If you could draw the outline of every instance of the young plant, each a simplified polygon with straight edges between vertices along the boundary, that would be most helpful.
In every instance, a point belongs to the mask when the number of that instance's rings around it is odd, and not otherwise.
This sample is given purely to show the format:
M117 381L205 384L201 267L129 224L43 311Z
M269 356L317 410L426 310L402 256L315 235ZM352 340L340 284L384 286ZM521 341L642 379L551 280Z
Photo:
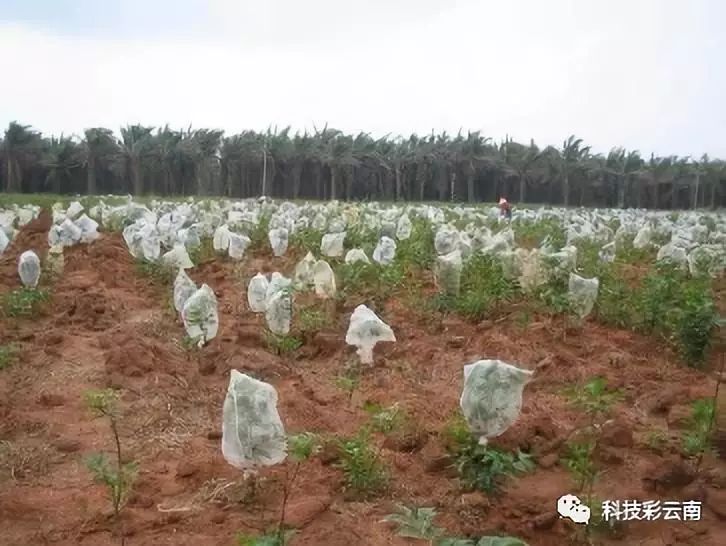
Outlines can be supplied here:
M677 342L681 354L689 366L700 367L705 361L714 330L717 324L718 315L713 301L708 292L708 287L693 283L689 283L684 286L680 295L682 300L675 326Z
M689 430L685 434L683 438L683 446L685 453L691 456L699 456L711 449L711 432L714 418L715 404L713 398L696 400L693 404Z
M330 315L326 311L315 306L302 307L297 313L298 331L304 336L314 334L330 326L332 322Z
M2 306L3 312L6 316L15 318L19 317L30 318L37 316L41 310L43 305L49 302L50 298L48 292L41 289L24 287L2 295Z
M136 270L143 276L149 278L152 284L162 286L171 286L177 273L174 268L160 261L154 261L142 259L136 260Z
M95 416L108 419L115 447L115 461L112 463L105 454L101 453L94 454L88 457L86 464L98 482L104 484L108 489L115 519L118 523L120 513L129 495L138 471L138 465L134 462L123 463L120 438L118 428L118 420L120 415L118 405L118 393L112 389L97 391L89 391L85 393L86 404Z
M264 535L253 536L240 533L237 536L237 542L238 546L287 546L295 533L293 530L288 530L281 533L273 531Z
M513 537L486 536L477 540L456 538L445 536L445 530L433 524L433 520L437 514L435 508L422 508L399 505L396 513L386 516L382 521L398 525L397 534L402 537L425 540L432 546L528 546L525 542Z
M620 391L608 389L606 380L601 377L595 377L582 386L569 389L565 391L573 404L593 419L609 412L613 404L614 404L622 398Z
M388 473L376 450L371 446L370 437L367 430L363 429L354 437L340 441L340 450L341 458L338 466L343 470L345 478L345 489L360 498L368 498L377 494L384 490L388 482Z
M455 466L463 486L470 490L479 490L489 494L497 494L506 478L532 471L536 467L530 455L523 452L511 453L489 446L481 445L476 437L472 435L465 421L461 416L457 416L447 427L444 435L447 449L455 459Z
M265 330L264 337L267 346L271 351L280 356L292 353L302 346L302 342L299 338L292 335L286 335L276 334L268 330Z
M593 457L596 444L595 439L588 439L580 442L572 442L567 445L568 451L563 459L566 467L571 473L575 479L578 489L581 491L594 481L598 473Z
M367 403L364 408L371 416L373 430L384 434L388 434L400 428L405 424L407 416L397 403L388 407L382 407L376 404Z

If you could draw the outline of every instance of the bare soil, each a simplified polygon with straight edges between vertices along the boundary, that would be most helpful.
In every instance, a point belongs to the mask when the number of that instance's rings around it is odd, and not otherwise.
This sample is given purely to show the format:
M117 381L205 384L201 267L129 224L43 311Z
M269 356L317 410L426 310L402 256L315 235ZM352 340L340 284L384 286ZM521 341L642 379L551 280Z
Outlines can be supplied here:
M535 315L524 325L513 308L499 320L473 324L454 318L431 322L395 299L378 311L395 331L399 342L375 347L376 365L365 372L352 398L335 383L352 351L343 343L349 315L359 300L337 305L335 326L308 339L303 347L289 356L273 356L262 339L263 319L247 310L245 289L249 278L262 269L291 273L296 260L255 255L238 264L218 259L190 270L190 277L215 289L220 305L220 333L209 345L198 351L183 348L184 330L172 307L170 290L160 290L139 274L119 234L105 234L95 243L67 249L64 277L50 287L52 300L39 318L0 320L0 344L16 343L20 350L18 361L0 372L0 543L7 546L120 544L122 534L127 545L234 545L236 532L257 533L277 524L287 463L262 470L254 499L237 471L225 462L220 450L222 405L232 368L272 383L279 392L279 411L288 432L310 431L344 436L353 434L370 419L363 406L366 401L389 405L398 401L424 433L417 443L402 447L374 437L393 478L388 492L368 502L350 500L343 490L341 473L327 456L305 462L292 492L286 520L297 529L294 546L411 545L381 520L398 502L438 508L438 522L451 536L516 535L534 546L578 544L580 528L556 515L555 500L564 493L577 493L570 475L559 463L565 440L584 418L562 397L562 389L600 374L625 393L604 433L598 463L604 472L594 487L597 499L704 499L703 518L697 522L626 522L617 533L592 535L592 544L618 544L714 546L726 544L726 462L707 455L696 476L680 452L680 441L691 401L713 394L720 353L714 350L708 371L689 370L663 344L627 331L608 329L593 322L563 334L561 321ZM536 379L526 387L522 417L494 445L531 451L540 462L535 472L508 480L498 496L464 492L447 465L441 432L458 407L464 364L479 358L499 358L536 371ZM95 484L82 459L90 453L114 450L107 421L93 417L84 404L84 391L108 387L122 389L121 438L126 457L139 462L139 476L119 527L114 523L105 487ZM47 214L25 228L0 260L0 292L18 288L17 256L29 247L44 255L49 222ZM663 430L663 445L650 445L654 430Z

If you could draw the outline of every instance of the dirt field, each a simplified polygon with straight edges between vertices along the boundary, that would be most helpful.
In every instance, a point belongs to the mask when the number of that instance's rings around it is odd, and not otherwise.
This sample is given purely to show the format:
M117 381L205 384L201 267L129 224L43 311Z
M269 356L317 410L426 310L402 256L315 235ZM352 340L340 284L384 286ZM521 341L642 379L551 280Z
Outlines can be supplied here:
M279 391L279 410L287 432L311 431L350 435L370 419L362 405L367 401L388 405L398 400L425 433L415 445L399 446L375 436L393 478L387 493L369 502L348 501L342 489L342 474L327 456L318 456L305 463L292 491L286 521L299 529L292 545L327 546L422 544L398 537L389 525L380 521L400 502L438 508L437 522L452 536L513 535L535 546L577 544L577 525L556 515L555 502L561 494L576 492L569 472L558 463L566 439L583 418L561 394L562 388L601 375L625 394L603 432L598 464L605 470L594 486L597 499L704 500L702 521L626 522L616 534L593 535L593 544L716 546L726 544L726 462L706 456L696 477L678 451L691 400L713 394L720 355L714 350L708 372L688 369L657 341L587 322L583 330L563 336L560 322L535 315L526 327L513 315L475 325L455 318L432 324L393 299L380 313L397 335L398 343L376 346L376 366L364 374L352 398L335 384L343 363L353 350L343 343L349 317L358 300L338 306L336 327L316 335L291 356L277 357L268 350L262 338L263 319L246 309L246 281L260 270L277 270L290 275L298 257L250 256L240 266L220 258L190 270L190 277L215 289L220 305L220 334L201 351L186 351L180 343L185 331L169 306L170 295L139 274L120 234L105 234L95 243L67 249L64 277L51 287L52 300L41 318L0 322L0 343L19 343L20 358L0 374L0 545L118 545L106 490L94 482L82 459L87 453L113 450L107 422L90 415L82 396L90 388L118 387L122 392L122 443L128 458L138 461L140 470L132 497L122 516L127 545L234 545L236 532L259 533L277 524L286 463L264 470L255 501L242 503L240 473L224 461L220 450L222 404L232 368L269 382ZM480 358L499 358L536 372L534 381L525 387L523 416L494 445L531 451L539 463L534 472L508 480L499 496L463 492L447 465L440 433L458 407L463 378L462 365ZM45 215L24 228L0 260L0 292L18 288L17 256L27 248L44 256L49 219ZM662 444L656 448L647 440L658 427L666 432Z

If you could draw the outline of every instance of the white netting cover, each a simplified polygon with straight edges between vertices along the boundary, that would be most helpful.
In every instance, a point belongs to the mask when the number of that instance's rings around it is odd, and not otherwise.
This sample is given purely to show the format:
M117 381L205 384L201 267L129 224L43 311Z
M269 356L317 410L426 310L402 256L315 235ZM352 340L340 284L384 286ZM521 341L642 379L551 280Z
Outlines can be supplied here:
M187 334L189 338L199 341L200 346L214 338L218 331L219 322L218 317L218 309L216 297L212 289L204 283L201 288L194 293L185 303L182 312L182 317Z
M10 241L5 232L3 229L0 229L0 254L2 254L10 243Z
M464 386L460 401L460 406L472 433L478 436L480 444L486 444L488 439L500 435L515 422L521 412L523 388L533 375L531 371L523 370L499 360L480 360L464 366Z
M325 234L322 238L321 243L321 254L328 257L339 257L343 255L344 249L344 242L346 235L346 231L341 232Z
M84 214L73 223L81 230L80 243L90 243L96 240L100 236L97 231L98 223Z
M175 308L177 312L182 313L185 304L190 297L196 293L197 289L196 285L186 273L183 269L180 269L175 279L173 289L173 299Z
M228 247L229 257L235 260L241 260L243 257L246 250L251 243L251 239L244 235L233 233L229 233L229 243Z
M336 282L334 273L330 265L325 260L318 260L313 267L313 278L316 295L322 298L331 298L335 296L336 292Z
M22 282L25 287L36 288L40 277L41 270L39 257L31 249L21 254L18 261L18 273Z
M388 265L394 261L396 250L396 244L394 240L386 236L382 236L373 252L372 258L381 265Z
M188 269L194 267L194 265L190 258L184 245L180 244L175 244L173 248L162 256L162 263L175 269Z
M267 291L269 285L269 281L266 276L261 273L257 273L250 281L248 285L247 294L248 303L251 310L256 313L264 312L266 308Z
M255 467L276 465L286 458L286 437L283 425L277 410L278 396L275 388L271 385L253 378L236 370L231 370L229 384L223 407L222 444L222 452L225 459L230 465L247 472L254 471Z
M461 276L463 265L461 251L456 250L446 255L437 257L435 272L436 280L439 290L445 294L455 296L459 294L460 288Z
M596 278L586 279L574 273L570 273L568 284L568 299L572 309L575 314L582 319L590 314L597 299L599 287L599 280Z
M357 352L363 364L373 364L373 348L379 342L395 342L396 338L391 328L380 319L374 312L364 305L358 305L351 316L348 330L345 339L346 343L357 347Z
M82 205L77 201L73 201L67 209L65 214L67 218L72 219L79 215L84 209L83 205Z
M289 333L292 319L292 295L290 286L284 286L277 290L270 292L269 287L266 303L265 317L269 330L274 333L280 335L285 335Z
M296 288L300 290L306 290L314 286L313 269L317 261L312 253L308 252L304 258L296 265L293 278L293 283Z
M346 264L352 264L361 262L365 264L370 264L370 261L366 254L364 250L358 248L354 248L347 252L344 260Z
M608 263L612 263L616 256L616 243L617 242L613 241L604 245L599 252L599 259L604 262Z
M285 254L288 246L289 236L288 230L285 228L278 228L269 230L268 235L269 240L274 256L279 257Z
M227 252L230 244L230 231L227 225L225 224L220 226L214 231L213 240L213 247L216 252L222 253Z
M50 247L46 256L46 268L51 276L58 277L63 274L64 266L64 259L63 246L59 244Z
M70 220L66 218L61 224L52 226L48 235L48 241L50 247L61 243L64 246L71 246L79 242L82 236L83 231ZM125 232L123 237L126 237Z
M638 231L632 243L634 248L641 249L645 248L650 245L654 234L652 229L649 224L646 224Z
M397 223L396 231L395 235L398 240L405 240L410 238L412 230L412 222L407 214L403 214L399 219Z
M669 243L662 246L659 250L656 257L657 261L670 261L681 266L685 266L688 262L688 254L685 248L678 246L673 243Z
M438 255L444 255L449 254L458 248L460 237L459 231L451 225L446 224L441 226L435 235L434 243L435 249Z

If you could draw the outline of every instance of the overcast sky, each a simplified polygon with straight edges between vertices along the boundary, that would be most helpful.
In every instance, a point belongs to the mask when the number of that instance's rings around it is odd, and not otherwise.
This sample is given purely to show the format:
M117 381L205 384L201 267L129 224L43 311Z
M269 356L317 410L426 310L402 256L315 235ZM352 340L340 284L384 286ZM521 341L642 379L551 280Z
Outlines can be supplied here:
M221 128L228 132L289 125L298 130L326 124L350 132L366 131L376 135L437 131L479 130L497 140L509 135L521 141L558 145L572 132L603 153L616 144L650 153L726 157L726 2L715 0L187 0L0 0L0 125L16 120L47 133L79 133L88 126L118 127L130 123Z

